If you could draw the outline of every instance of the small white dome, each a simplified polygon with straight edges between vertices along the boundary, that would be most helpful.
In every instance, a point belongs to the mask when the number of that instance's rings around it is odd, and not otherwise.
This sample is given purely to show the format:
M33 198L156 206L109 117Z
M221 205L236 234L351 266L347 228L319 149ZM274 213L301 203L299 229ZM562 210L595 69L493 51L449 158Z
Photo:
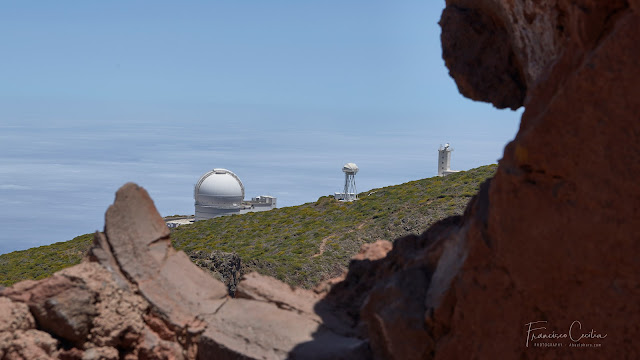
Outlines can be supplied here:
M355 163L348 163L344 165L342 171L348 174L356 174L359 170L359 169Z
M240 206L244 198L244 186L238 177L231 171L224 169L215 169L208 172L202 176L196 185L194 191L194 196L196 205L211 206L228 206L233 205Z

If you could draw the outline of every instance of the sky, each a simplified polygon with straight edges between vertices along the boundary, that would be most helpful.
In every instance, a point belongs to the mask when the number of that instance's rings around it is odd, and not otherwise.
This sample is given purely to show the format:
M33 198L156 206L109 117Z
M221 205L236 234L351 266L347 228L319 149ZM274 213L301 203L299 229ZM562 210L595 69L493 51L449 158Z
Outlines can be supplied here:
M132 180L148 190L162 216L194 213L193 188L201 175L214 168L227 168L237 174L244 183L247 198L259 195L277 196L279 207L298 205L341 190L344 182L342 164L354 161L361 169L355 179L359 192L437 175L437 149L441 144L452 143L452 169L465 170L496 162L518 129L521 111L502 110L461 97L441 58L439 18L445 1L75 1L8 1L0 3L0 228L0 254L72 239L79 235L104 229L104 214L120 185Z

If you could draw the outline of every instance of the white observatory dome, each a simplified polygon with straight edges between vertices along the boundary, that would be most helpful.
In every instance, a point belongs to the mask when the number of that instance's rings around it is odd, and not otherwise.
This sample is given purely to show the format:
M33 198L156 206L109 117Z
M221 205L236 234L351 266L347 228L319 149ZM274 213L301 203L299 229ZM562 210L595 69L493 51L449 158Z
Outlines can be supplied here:
M358 171L359 169L355 163L348 163L344 165L342 171L348 174L353 174L355 175Z
M215 169L208 172L201 177L195 187L194 195L196 206L231 207L240 206L244 198L244 187L240 179L231 171L224 169Z

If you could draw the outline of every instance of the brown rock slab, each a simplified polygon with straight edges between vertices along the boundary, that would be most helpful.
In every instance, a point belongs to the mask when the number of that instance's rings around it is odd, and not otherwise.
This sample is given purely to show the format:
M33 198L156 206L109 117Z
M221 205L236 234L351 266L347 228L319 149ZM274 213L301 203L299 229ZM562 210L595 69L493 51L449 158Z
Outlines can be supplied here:
M155 274L159 269L159 265L168 256L168 252L173 249L167 244L170 231L156 210L153 202L145 190L133 183L127 183L117 191L114 204L109 207L105 216L105 233L118 264L128 277L140 281L154 278Z
M146 329L138 346L138 351L137 355L138 359L146 359L150 360L157 359L162 359L181 360L185 358L184 354L186 351L184 350L182 345L177 342L165 340L152 331Z
M90 291L82 280L68 277L58 273L49 278L39 282L20 283L3 291L3 295L13 300L26 303L38 324L39 328L43 329L74 344L82 343L91 329L92 319L96 316L95 301L95 294Z
M216 314L206 318L210 325L205 332L201 335L198 358L203 359L215 358L224 359L240 358L245 359L334 359L364 359L368 354L368 345L366 341L355 338L342 336L322 327L319 323L299 313L285 310L271 303L242 299L234 299L225 303Z
M130 284L125 275L121 271L118 263L112 253L108 242L104 233L96 231L94 235L94 240L93 245L89 250L87 256L85 256L85 260L99 263L111 273L114 280L121 289L130 290Z
M146 191L133 183L128 183L118 190L114 204L108 209L105 219L106 244L102 239L95 240L99 248L96 258L102 259L106 266L114 267L113 262L117 263L118 268L132 283L136 285L141 293L172 326L186 328L200 314L213 313L227 295L227 290L225 285L209 276L192 263L184 253L175 251L171 245L169 237L169 230Z
M294 288L276 279L253 272L243 276L237 288L236 294L236 298L240 298L266 302L276 305L279 308L297 313L324 326L337 334L349 337L355 337L356 331L351 327L351 322L337 314L331 306L321 301L322 297L312 291L299 288Z
M139 337L146 325L143 317L149 310L149 304L140 296L120 287L113 273L96 263L83 263L77 266L64 270L58 273L64 276L82 278L88 290L94 294L96 315L92 318L91 329L87 340L97 347L113 347L121 349L132 349L134 340Z
M85 351L82 355L82 360L119 360L120 358L118 350L112 347L96 347L94 348L90 348Z
M11 355L5 358L35 359L51 357L66 359L118 359L122 357L132 359L146 358L151 359L173 357L164 355L174 352L174 358L184 358L183 354L189 351L188 344L183 345L177 337L182 336L171 331L170 336L155 333L159 326L156 322L148 321L152 306L142 297L132 292L130 286L122 288L116 279L118 275L97 263L86 262L63 270L49 278L38 281L25 281L3 290L0 296L0 324L5 325L0 331L0 350ZM30 327L37 327L38 331L26 330ZM160 326L167 326L160 319ZM161 335L168 338L162 340Z
M16 303L5 297L0 297L0 332L6 331L27 330L35 327L35 321L29 310L28 306L23 303Z
M57 359L59 353L58 348L58 341L45 332L34 329L22 330L0 332L0 358L9 360L36 359Z
M258 274L257 272L252 272L243 276L237 287L236 294L236 298L242 298L263 301L272 303L281 308L293 310L303 313L315 318L319 318L314 312L313 306L320 299L314 292L299 288L294 288L274 278Z

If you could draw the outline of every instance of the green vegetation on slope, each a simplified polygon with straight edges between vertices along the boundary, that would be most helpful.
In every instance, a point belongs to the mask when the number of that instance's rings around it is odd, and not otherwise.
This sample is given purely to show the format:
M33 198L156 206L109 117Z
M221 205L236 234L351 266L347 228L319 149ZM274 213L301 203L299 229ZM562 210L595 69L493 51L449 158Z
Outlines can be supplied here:
M10 253L6 254L0 255L0 285L7 286L19 281L29 279L40 279L45 278L60 270L73 265L78 264L86 253L93 240L93 234L86 234L77 237L72 240Z
M316 202L264 212L217 218L180 227L172 231L173 246L186 252L215 250L238 253L245 267L245 271L256 270L263 274L273 276L292 285L310 287L322 280L339 274L363 243L384 239L390 240L412 233L420 233L433 223L448 216L461 214L472 196L477 192L480 183L495 173L496 165L491 165L442 177L435 177L369 191L359 194L360 200L348 203L336 201L331 197L322 197Z
M359 194L360 200L349 203L338 202L331 197L322 197L315 202L263 212L222 217L182 226L172 230L173 245L189 254L195 251L212 251L235 252L241 257L245 271L256 270L263 274L273 276L292 285L310 287L322 280L339 274L363 243L383 239L390 240L412 233L420 233L433 223L445 217L462 213L471 197L476 193L480 184L495 173L496 165L490 165L443 177L435 177L372 190ZM92 234L87 234L70 241L37 248L0 255L0 284L9 285L20 280L46 277L56 271L79 262L91 243Z

